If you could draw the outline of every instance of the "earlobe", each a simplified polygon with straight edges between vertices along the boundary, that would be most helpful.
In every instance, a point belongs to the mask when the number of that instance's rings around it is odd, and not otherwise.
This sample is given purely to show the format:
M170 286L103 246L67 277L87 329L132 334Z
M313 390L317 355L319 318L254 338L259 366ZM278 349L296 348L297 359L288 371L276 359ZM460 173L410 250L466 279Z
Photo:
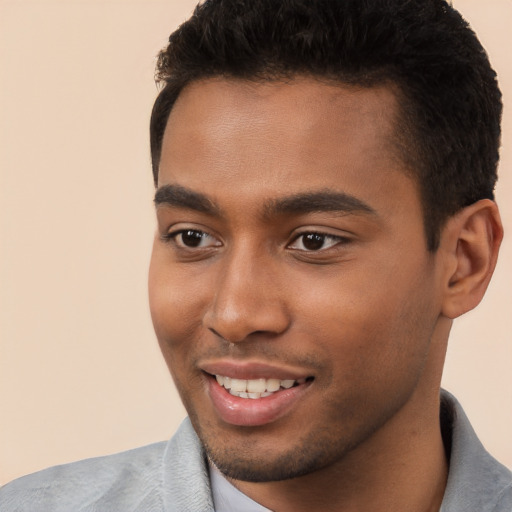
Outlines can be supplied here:
M483 199L465 208L448 220L443 231L442 241L443 251L448 252L450 264L445 282L443 308L442 312L444 316L453 319L476 307L483 298L495 267L503 234L503 229L497 205L491 200Z

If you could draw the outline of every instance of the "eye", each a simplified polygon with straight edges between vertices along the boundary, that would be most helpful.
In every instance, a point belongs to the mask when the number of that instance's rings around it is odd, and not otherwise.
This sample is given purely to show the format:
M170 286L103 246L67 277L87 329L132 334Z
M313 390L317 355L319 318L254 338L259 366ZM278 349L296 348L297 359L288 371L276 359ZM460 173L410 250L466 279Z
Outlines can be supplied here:
M202 248L217 247L221 245L220 241L211 235L203 231L192 229L185 229L177 231L165 235L165 239L173 241L178 247L191 249Z
M288 247L292 249L310 252L326 250L340 243L346 242L347 238L322 233L312 232L299 234Z

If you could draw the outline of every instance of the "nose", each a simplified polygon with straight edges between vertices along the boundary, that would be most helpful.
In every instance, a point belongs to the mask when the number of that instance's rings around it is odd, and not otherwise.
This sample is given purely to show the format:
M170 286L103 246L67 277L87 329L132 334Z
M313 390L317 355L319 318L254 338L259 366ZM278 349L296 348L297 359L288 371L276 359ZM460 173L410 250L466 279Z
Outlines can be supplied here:
M288 328L290 321L278 275L279 269L265 258L243 254L235 254L230 258L226 258L217 275L216 288L213 298L204 315L204 325L211 331L223 339L231 343L236 343L248 340L251 335L257 334L271 336L283 333Z

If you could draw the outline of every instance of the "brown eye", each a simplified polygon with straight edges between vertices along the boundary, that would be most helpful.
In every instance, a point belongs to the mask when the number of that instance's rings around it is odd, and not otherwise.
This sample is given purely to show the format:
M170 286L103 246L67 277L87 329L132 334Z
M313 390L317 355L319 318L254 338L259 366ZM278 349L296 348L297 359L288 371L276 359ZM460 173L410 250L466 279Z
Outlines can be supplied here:
M193 249L207 248L220 246L221 244L217 239L204 231L192 229L185 229L167 234L166 238L173 242L178 248Z
M200 246L205 234L199 231L191 230L187 230L180 233L181 240L184 245L188 247L196 247Z
M302 244L306 250L316 251L322 248L325 242L325 236L319 234L313 233L309 233L311 234L303 235L302 240Z
M293 242L289 246L288 248L309 252L319 251L328 249L338 244L349 241L346 238L323 233L311 232L306 233L303 233L297 236Z

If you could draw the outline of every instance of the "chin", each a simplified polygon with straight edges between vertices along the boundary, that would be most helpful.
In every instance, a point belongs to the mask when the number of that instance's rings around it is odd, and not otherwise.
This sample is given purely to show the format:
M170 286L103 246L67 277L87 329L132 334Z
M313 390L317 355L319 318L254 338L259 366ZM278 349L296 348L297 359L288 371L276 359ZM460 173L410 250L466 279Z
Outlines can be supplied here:
M318 471L339 461L352 449L353 444L344 442L339 438L335 440L326 440L318 437L314 432L296 440L291 446L286 446L275 437L272 441L272 447L263 442L258 442L253 435L248 434L242 441L235 442L234 436L225 434L229 441L225 442L221 434L205 435L199 430L200 438L210 461L226 476L232 479L249 482L265 482L286 480L300 477Z

